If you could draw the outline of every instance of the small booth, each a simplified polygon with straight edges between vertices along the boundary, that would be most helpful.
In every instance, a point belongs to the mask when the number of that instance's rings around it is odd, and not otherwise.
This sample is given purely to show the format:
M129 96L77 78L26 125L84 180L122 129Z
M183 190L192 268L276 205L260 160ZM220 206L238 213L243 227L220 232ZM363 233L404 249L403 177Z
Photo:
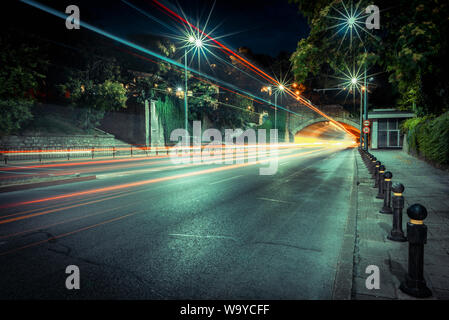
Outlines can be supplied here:
M371 149L401 149L403 145L403 136L401 133L400 126L402 122L409 118L414 118L416 114L405 111L401 111L394 109L375 109L368 113L368 119L371 121L370 144Z

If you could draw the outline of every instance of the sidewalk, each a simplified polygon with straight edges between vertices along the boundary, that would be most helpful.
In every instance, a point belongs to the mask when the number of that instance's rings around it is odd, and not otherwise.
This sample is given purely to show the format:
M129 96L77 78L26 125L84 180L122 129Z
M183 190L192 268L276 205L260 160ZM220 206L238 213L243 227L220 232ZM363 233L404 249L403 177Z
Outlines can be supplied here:
M372 187L374 182L371 177L358 152L356 156L358 169L357 224L356 243L354 253L354 265L352 299L416 299L405 294L399 290L399 285L407 272L408 264L408 243L393 242L386 238L392 227L392 215L378 213L384 201L376 198L377 190ZM424 273L427 284L433 293L433 297L428 299L449 299L449 173L435 168L428 164L399 150L370 151L393 175L392 181L402 183L405 187L404 195L405 201L403 220L403 229L406 233L406 224L409 219L405 210L414 203L419 203L425 206L428 212L428 217L424 222L428 228L428 240L425 247L424 268ZM380 289L368 290L365 286L365 281L368 276L365 272L367 265L377 265L380 270Z

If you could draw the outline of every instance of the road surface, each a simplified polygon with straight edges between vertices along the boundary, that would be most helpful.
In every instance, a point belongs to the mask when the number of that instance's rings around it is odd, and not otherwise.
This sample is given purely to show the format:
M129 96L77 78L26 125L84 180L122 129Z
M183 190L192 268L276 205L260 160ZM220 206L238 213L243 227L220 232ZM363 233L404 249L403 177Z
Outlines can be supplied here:
M118 162L79 164L68 164L29 168L9 167L8 170L77 172L98 175L96 180L0 194L0 299L331 299L336 270L347 217L351 209L350 196L353 185L354 163L354 149L319 145L281 149L278 170L275 175L259 175L259 168L268 164L225 165L202 163L191 165L175 165L166 158L137 159L123 159ZM68 265L77 265L80 271L80 290L68 290L65 285L68 275L65 271Z

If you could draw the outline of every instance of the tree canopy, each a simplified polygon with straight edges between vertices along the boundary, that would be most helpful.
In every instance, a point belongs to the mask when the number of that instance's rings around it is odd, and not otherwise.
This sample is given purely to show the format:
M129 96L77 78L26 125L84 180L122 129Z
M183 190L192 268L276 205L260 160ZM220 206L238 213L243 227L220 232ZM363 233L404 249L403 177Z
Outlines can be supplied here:
M327 65L337 77L339 72L355 65L356 70L362 64L366 62L369 69L387 73L389 82L398 93L396 104L403 109L411 109L419 115L428 114L440 114L448 109L449 86L447 76L448 67L446 61L448 50L448 40L447 40L449 8L447 1L437 0L423 2L419 0L400 0L393 2L384 0L368 1L362 0L358 2L335 0L308 1L304 0L289 0L297 4L300 11L308 19L311 29L309 38L299 40L297 49L291 57L296 81L303 82L309 77L322 74ZM365 8L372 3L380 8L380 29L367 29L364 24L366 17L359 23L364 30L359 29L357 34L353 31L353 40L350 44L349 32L336 26L351 7L357 10L361 17L366 16Z

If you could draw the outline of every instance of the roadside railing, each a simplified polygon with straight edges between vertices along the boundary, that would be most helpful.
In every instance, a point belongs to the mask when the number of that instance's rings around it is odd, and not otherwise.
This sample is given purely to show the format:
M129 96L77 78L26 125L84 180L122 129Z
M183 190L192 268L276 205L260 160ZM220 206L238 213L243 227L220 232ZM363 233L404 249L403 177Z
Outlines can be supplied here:
M31 161L36 160L40 162L51 160L91 159L109 157L113 158L120 157L124 157L145 156L157 154L167 153L167 147L148 147L141 145L124 145L104 146L63 146L41 147L13 147L1 148L0 153L0 161L5 164L11 161Z

